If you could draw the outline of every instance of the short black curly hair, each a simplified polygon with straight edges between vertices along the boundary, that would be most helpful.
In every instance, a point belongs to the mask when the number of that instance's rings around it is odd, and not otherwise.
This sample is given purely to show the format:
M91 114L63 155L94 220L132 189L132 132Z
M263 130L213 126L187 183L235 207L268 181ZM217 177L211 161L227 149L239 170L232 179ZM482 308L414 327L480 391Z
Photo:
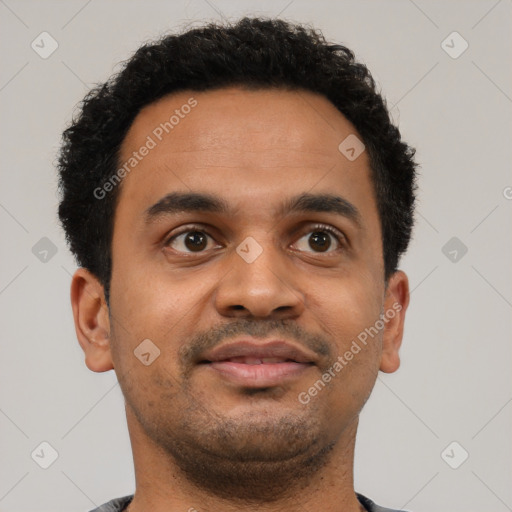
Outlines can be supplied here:
M413 224L416 178L415 150L402 141L400 133L390 119L385 101L377 90L375 82L366 66L357 62L351 50L339 44L328 43L320 32L306 26L289 23L279 19L253 18L246 17L235 23L219 24L213 23L178 34L168 35L155 42L140 47L117 74L88 93L82 102L80 110L64 133L58 163L61 200L58 213L70 247L79 265L91 271L104 286L107 304L111 273L111 246L114 214L120 187L116 187L100 201L93 192L112 177L118 168L120 147L139 110L170 93L184 90L203 91L238 85L252 89L279 88L309 91L323 95L353 124L362 138L369 156L382 234L385 280L396 270L400 257L409 244Z

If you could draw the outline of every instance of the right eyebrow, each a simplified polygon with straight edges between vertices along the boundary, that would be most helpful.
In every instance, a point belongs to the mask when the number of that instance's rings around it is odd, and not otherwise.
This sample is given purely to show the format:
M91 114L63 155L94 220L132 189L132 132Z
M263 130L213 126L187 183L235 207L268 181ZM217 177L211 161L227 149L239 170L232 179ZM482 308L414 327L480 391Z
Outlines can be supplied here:
M209 194L188 192L189 193L173 192L163 197L145 211L145 219L146 223L150 223L162 215L171 214L185 211L192 212L229 213L230 209L228 204L220 198Z

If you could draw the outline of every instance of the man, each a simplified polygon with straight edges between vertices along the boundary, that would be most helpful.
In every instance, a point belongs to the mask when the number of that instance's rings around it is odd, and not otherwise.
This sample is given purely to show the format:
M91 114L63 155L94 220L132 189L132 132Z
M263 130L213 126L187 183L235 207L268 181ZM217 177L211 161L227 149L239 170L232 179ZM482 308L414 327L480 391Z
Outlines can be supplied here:
M234 25L208 25L140 48L120 73L87 95L72 126L65 132L59 163L62 199L58 213L80 267L72 278L71 295L76 331L89 369L98 373L115 369L124 397L136 475L136 494L110 501L96 511L162 512L189 511L387 511L353 490L354 449L359 413L372 391L378 372L397 371L409 293L407 276L396 267L407 247L412 229L415 183L414 150L401 141L369 72L345 46L328 44L319 33L281 21L245 18Z

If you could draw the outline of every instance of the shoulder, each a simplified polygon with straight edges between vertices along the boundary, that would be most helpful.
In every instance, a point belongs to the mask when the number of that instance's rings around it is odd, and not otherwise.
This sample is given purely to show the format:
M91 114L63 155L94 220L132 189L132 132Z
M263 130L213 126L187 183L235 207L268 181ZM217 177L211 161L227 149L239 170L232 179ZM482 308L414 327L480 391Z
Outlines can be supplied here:
M123 497L114 499L89 512L122 512L127 505L132 501L134 495L130 495ZM378 505L368 498L356 492L356 495L361 504L365 507L368 512L407 512L394 509L385 508Z
M359 501L365 508L369 512L408 512L405 511L394 509L385 508L378 505L368 498L358 493L355 493Z
M114 499L106 503L95 509L89 512L121 512L129 505L133 498L133 495L130 495Z

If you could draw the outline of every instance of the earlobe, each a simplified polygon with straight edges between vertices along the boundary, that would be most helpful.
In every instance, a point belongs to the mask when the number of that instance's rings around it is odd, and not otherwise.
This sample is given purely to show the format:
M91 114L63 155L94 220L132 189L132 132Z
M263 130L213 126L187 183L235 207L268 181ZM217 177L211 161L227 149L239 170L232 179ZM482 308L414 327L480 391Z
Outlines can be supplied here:
M110 345L110 326L108 310L104 295L104 288L96 277L85 268L79 268L73 276L71 287L71 299L76 333L79 342L84 352L86 365L91 370L97 372L104 372L114 368L111 356Z
M409 304L409 285L407 275L401 271L397 271L389 278L384 305L384 329L382 343L382 349L380 365L380 370L386 373L393 373L399 368L400 364L399 350L402 342L406 310Z

